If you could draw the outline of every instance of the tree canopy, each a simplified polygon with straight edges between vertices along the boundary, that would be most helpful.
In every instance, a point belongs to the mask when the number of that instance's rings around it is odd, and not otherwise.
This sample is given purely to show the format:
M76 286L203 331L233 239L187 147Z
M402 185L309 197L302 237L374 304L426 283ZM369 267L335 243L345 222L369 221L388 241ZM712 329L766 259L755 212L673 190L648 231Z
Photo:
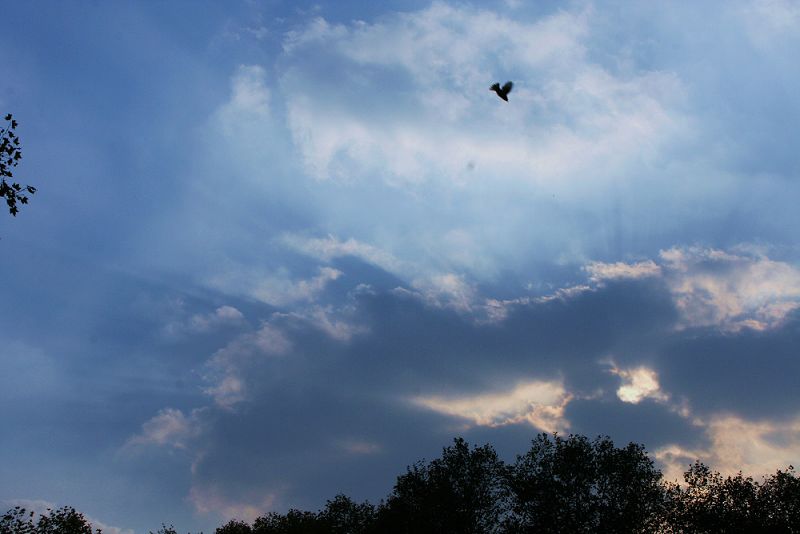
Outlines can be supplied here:
M15 131L18 123L9 112L4 118L6 125L0 129L0 197L4 198L12 216L16 216L19 210L18 204L28 204L29 196L36 192L36 188L29 185L23 186L14 180L13 170L17 165L22 156L20 140Z
M58 509L47 509L46 513L39 515L38 520L34 521L36 515L34 511L29 511L20 506L16 506L5 514L0 520L0 534L101 534L101 529L93 530L92 526L81 513L68 506Z
M625 533L800 532L800 479L791 467L759 482L741 475L724 477L698 461L687 469L683 486L666 482L643 446L633 443L617 448L610 438L539 434L532 441L530 449L509 465L504 463L491 445L472 447L460 437L442 451L441 457L427 462L419 460L398 477L389 496L377 505L356 502L339 494L317 513L293 509L285 514L271 512L249 524L236 519L217 529L216 534L295 534L452 533L456 534L591 533Z
M505 464L491 445L471 446L459 437L434 460L416 462L399 475L389 496L378 504L356 502L342 494L336 496L317 512L292 509L285 513L269 512L250 523L235 518L215 530L217 534L436 534L617 533L795 533L800 532L800 479L791 466L757 482L740 474L724 477L699 461L689 467L684 475L684 485L666 482L642 445L632 443L619 448L606 436L592 440L580 435L563 436L539 434L532 440L531 447L512 464ZM0 519L0 534L94 534L92 527L81 514L68 507L46 513L34 522L34 514L16 506ZM176 534L174 527L162 525L156 534Z

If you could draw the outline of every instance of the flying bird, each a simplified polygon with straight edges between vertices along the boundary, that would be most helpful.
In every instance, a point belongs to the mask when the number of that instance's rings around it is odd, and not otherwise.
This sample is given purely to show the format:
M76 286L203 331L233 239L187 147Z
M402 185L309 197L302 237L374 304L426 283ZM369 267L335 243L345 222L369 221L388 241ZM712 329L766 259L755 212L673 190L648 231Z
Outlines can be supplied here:
M513 87L513 83L511 81L507 81L501 88L499 83L494 83L489 89L495 91L500 98L507 102L509 101L507 96L511 91Z

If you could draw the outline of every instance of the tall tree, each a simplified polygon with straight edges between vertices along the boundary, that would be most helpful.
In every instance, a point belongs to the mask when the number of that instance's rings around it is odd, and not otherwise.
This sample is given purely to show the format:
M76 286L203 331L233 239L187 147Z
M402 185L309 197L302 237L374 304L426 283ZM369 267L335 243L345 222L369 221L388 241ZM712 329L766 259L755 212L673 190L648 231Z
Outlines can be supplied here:
M30 185L22 186L14 180L13 171L22 157L20 140L15 131L18 124L10 113L5 116L6 126L0 129L0 197L5 198L10 214L15 217L19 210L17 203L27 204L29 199L28 195L32 195L36 192L36 188Z
M511 498L511 514L504 525L507 532L562 532L566 533L597 532L649 532L654 530L655 522L665 504L665 494L661 483L661 475L642 447L633 443L618 449L609 438L598 438L590 442L586 437L572 435L566 438L541 434L532 443L531 450L518 457L509 477L508 488Z
M453 445L444 449L442 457L427 464L420 462L408 468L406 473L398 478L392 493L380 508L378 515L378 531L390 533L439 533L446 532L470 534L499 532L502 520L507 509L504 488L506 468L490 445L472 448L461 438L457 438Z

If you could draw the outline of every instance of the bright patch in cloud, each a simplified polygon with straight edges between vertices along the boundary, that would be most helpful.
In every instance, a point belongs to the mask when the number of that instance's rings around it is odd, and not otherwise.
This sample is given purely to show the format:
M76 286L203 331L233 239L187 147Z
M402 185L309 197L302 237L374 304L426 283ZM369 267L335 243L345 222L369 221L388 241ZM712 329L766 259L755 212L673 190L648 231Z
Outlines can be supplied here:
M437 412L466 419L479 426L500 426L526 422L539 429L549 432L560 431L568 428L569 424L563 417L565 408L572 398L559 381L535 381L520 384L508 391L460 397L416 397L414 403Z
M762 254L732 253L714 249L686 248L673 248L661 252L661 259L667 274L667 282L687 326L703 326L716 325L725 330L736 331L745 328L763 330L779 326L788 314L800 306L800 270L790 264L772 260Z
M593 262L586 265L584 269L589 275L592 282L601 282L605 280L632 279L646 278L661 275L661 268L651 260L631 264L620 262L613 263Z
M753 422L734 415L721 415L712 418L705 426L705 432L711 443L708 449L687 449L678 445L665 446L654 452L655 456L664 466L665 479L682 481L684 472L692 462L699 459L724 475L731 475L741 471L746 475L757 477L772 473L777 469L784 469L791 465L796 465L800 454L800 416L787 421L758 420Z
M620 400L628 403L637 404L645 399L651 399L663 402L669 400L669 396L664 393L660 388L657 373L651 369L643 366L629 369L623 369L613 366L610 371L621 378L623 383L617 390L617 395Z

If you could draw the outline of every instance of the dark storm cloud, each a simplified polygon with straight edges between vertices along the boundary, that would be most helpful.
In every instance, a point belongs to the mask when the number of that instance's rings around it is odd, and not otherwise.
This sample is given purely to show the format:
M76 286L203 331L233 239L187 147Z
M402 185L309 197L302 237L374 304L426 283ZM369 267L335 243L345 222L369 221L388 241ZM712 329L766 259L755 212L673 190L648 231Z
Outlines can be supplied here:
M697 411L703 413L730 410L748 417L768 417L781 413L794 414L800 407L800 392L796 384L800 369L798 348L800 341L800 317L794 312L782 327L762 332L746 329L734 334L724 334L711 329L693 330L677 333L670 338L659 355L658 365L664 389L690 398Z

